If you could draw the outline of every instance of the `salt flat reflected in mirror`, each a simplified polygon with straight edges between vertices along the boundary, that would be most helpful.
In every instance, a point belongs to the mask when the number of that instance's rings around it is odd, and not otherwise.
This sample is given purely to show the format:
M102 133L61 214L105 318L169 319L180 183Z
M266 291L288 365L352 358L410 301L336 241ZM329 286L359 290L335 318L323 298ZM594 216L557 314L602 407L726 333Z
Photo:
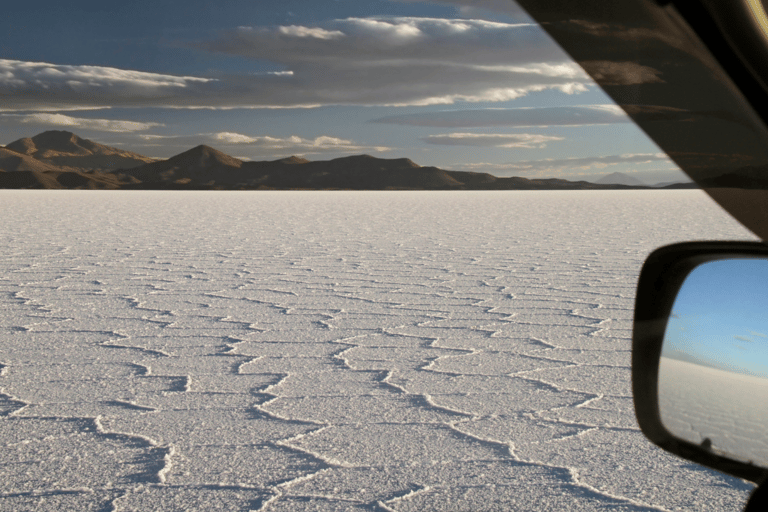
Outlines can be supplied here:
M694 269L686 279L675 301L665 333L659 369L658 394L661 419L665 428L675 436L731 458L768 467L768 260L739 258L707 262Z

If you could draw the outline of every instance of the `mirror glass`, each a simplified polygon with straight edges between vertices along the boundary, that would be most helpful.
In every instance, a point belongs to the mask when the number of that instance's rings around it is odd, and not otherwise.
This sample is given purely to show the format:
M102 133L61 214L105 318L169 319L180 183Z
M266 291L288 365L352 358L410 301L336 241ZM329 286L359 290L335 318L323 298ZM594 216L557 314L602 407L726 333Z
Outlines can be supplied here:
M768 260L738 258L706 262L695 268L685 280L675 301L664 336L659 371L658 394L662 424L673 435L730 458L768 468Z

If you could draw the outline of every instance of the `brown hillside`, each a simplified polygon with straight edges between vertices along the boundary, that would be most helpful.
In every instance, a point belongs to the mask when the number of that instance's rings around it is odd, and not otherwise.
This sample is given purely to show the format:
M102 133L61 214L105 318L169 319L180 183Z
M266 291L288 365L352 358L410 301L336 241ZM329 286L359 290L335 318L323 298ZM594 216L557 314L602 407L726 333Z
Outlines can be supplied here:
M90 173L79 171L42 171L21 170L13 172L0 172L0 189L118 189L124 185L116 176L110 173Z
M6 148L34 158L42 162L55 166L81 170L91 169L106 170L121 168L133 167L154 161L154 159L132 152L111 147L81 138L73 133L66 131L53 130L44 132L33 137L20 139L7 145Z
M0 147L0 171L8 172L31 171L35 172L56 171L61 171L55 166L45 163L25 154L19 153L10 149Z

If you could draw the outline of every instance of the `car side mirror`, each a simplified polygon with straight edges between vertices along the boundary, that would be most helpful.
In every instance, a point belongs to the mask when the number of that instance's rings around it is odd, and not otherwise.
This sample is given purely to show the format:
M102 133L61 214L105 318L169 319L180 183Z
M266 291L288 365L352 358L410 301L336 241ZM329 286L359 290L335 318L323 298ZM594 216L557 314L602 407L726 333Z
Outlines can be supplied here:
M636 299L632 361L633 390L637 419L642 431L651 441L668 451L693 461L744 479L759 482L765 478L768 468L768 245L750 242L695 242L662 247L648 257L640 275Z

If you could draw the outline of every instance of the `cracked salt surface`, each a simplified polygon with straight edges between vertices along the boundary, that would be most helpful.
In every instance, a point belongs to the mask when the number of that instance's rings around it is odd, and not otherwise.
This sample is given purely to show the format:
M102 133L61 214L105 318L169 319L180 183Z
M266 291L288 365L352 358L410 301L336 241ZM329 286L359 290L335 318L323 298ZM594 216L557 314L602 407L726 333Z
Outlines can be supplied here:
M689 463L652 447L637 429L632 406L629 367L632 308L636 281L644 256L661 244L694 239L753 239L700 191L478 192L142 192L0 191L3 218L0 284L0 510L334 510L407 511L434 510L734 510L742 506L752 485Z

